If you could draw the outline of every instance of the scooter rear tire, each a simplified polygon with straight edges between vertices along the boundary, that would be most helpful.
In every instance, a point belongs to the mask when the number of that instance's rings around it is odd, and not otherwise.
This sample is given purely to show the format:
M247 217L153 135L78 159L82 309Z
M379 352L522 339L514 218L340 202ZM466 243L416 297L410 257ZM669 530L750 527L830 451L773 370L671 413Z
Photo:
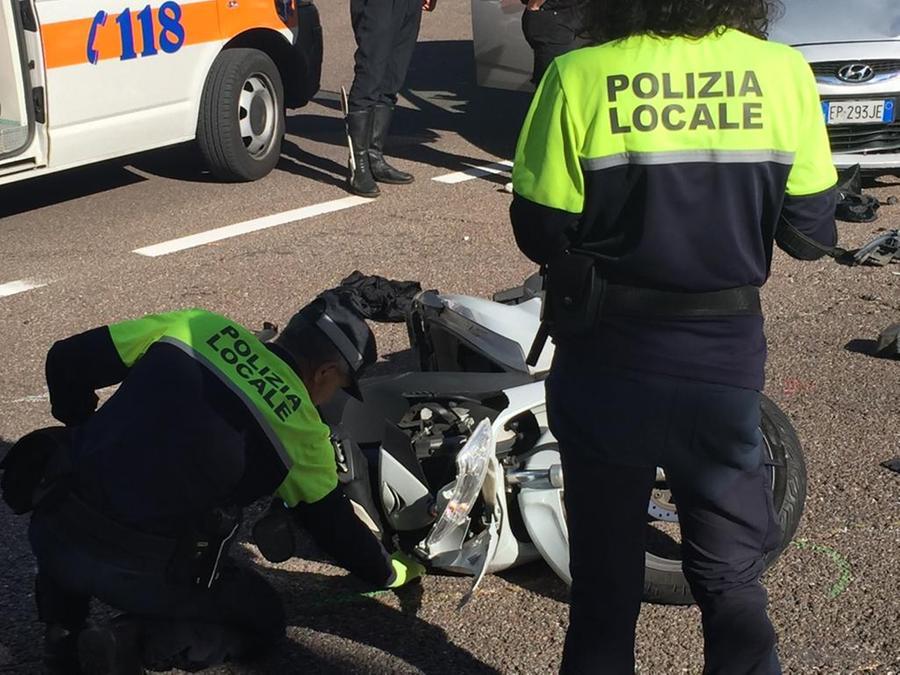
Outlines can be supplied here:
M793 425L776 404L763 395L761 401L761 430L765 440L768 457L767 461L772 470L773 500L776 513L783 535L780 546L766 557L766 568L773 564L792 540L799 525L804 506L807 487L807 472L801 444ZM688 605L695 603L690 588L681 568L680 560L663 558L647 553L645 567L644 601L659 604Z

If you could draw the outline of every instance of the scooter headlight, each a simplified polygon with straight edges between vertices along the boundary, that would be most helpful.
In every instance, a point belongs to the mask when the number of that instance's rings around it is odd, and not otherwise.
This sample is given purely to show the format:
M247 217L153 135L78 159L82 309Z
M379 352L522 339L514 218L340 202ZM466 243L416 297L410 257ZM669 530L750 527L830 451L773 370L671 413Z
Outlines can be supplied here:
M482 488L494 451L493 433L489 420L484 419L479 424L456 458L457 475L452 493L438 521L425 541L425 550L440 550L435 545L465 523Z

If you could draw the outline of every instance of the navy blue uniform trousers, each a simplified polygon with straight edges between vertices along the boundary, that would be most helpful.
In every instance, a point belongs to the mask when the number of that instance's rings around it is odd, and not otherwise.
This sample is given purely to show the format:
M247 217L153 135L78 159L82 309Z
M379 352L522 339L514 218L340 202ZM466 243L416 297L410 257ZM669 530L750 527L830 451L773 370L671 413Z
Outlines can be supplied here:
M351 21L357 46L355 54L354 80L349 93L349 109L353 112L369 109L377 105L395 106L397 95L405 80L419 34L422 10L422 0L350 0Z
M127 615L139 624L139 646L144 664L154 670L180 669L194 671L225 662L252 659L273 646L284 636L285 618L281 601L275 589L256 572L226 562L219 578L210 589L183 583L173 583L166 575L167 561L124 550L97 553L83 541L77 524L67 520L65 514L51 510L34 513L29 530L30 541L37 560L36 599L40 620L78 631L85 626L91 600L95 598Z
M658 465L664 468L678 511L682 540L683 569L702 614L705 649L705 674L780 674L775 634L767 614L767 594L760 581L765 555L776 548L782 536L773 509L769 469L764 463L758 391L595 365L586 350L558 348L547 384L549 424L560 445L566 485L564 494L569 530L572 579L570 621L563 656L562 673L634 673L635 628L640 608L644 578L644 550L648 503Z

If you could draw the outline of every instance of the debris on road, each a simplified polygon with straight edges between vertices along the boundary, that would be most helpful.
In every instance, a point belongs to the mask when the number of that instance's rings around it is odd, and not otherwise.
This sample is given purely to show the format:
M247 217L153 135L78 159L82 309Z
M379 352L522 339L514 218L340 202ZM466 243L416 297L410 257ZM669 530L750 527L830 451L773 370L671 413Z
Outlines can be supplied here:
M838 195L835 217L839 220L847 222L872 222L878 218L878 210L882 203L876 198L862 193L862 180L860 166L856 165L839 172Z
M879 334L875 355L884 358L900 358L900 323L896 323L889 326Z
M900 456L899 456L881 463L881 466L896 473L900 473Z
M853 255L853 263L857 265L864 265L885 266L896 260L900 263L900 230L896 229L883 232L859 249Z

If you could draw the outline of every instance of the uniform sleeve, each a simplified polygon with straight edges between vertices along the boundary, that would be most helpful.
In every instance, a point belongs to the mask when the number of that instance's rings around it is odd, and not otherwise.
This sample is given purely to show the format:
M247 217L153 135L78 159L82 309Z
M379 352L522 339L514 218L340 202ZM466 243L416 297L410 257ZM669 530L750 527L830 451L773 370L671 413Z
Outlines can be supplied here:
M820 99L813 74L802 56L797 54L799 61L798 90L800 95L798 142L793 166L789 175L781 220L802 236L821 246L832 247L837 243L835 217L837 172L834 166ZM818 256L796 256L796 247L788 244L789 238L777 235L776 240L780 247L796 257L822 257Z
M316 503L299 503L293 510L294 517L302 527L309 532L316 544L339 565L367 583L380 588L387 588L394 581L394 571L388 553L377 538L356 515L350 501L339 485Z
M205 314L205 310L195 309L188 309L173 312L151 315L110 325L109 330L114 345L123 363L129 368L135 364L146 352L149 347L163 336L171 326L188 320L194 316Z
M309 504L317 502L334 490L338 483L337 470L334 447L331 442L329 428L320 421L311 420L305 425L309 430L308 439L297 447L287 449L292 463L283 481L276 490L276 495L290 507L303 503Z
M70 426L81 424L96 410L98 399L95 390L118 383L124 379L128 369L119 356L112 339L109 327L103 326L57 341L48 352L45 365L45 373L50 399L52 416L64 424Z
M155 341L163 335L169 325L185 313L196 313L203 310L186 310L181 312L147 316L90 330L55 343L48 352L45 369L53 417L67 425L76 425L85 421L96 409L98 398L95 393L96 389L119 383L124 379L128 371Z
M512 175L514 194L510 215L516 241L523 253L535 262L545 263L567 248L572 233L577 226L584 203L584 180L579 160L580 152L579 132L565 96L556 62L548 68L536 93L519 138Z

